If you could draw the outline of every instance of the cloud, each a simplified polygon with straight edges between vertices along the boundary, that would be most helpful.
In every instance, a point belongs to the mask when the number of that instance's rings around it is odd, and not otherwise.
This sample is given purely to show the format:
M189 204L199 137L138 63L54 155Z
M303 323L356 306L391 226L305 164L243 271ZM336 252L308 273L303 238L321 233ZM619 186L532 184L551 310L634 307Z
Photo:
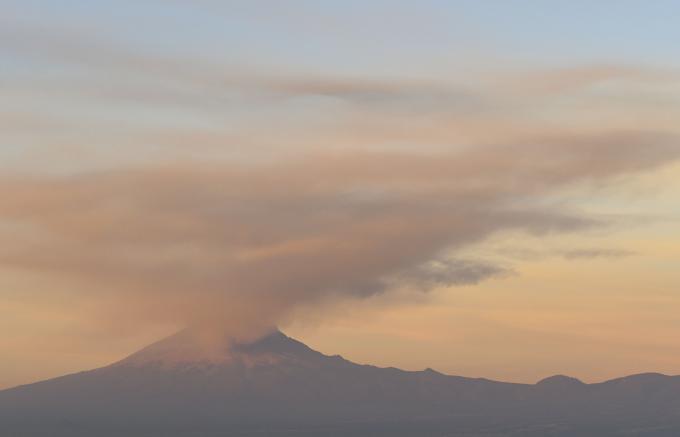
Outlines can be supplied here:
M596 247L569 249L548 249L544 250L515 247L505 247L498 251L500 254L513 259L522 260L539 260L558 257L568 260L594 259L599 258L622 258L636 255L637 253L632 251L614 248L602 248Z
M106 314L124 314L131 324L158 321L228 325L251 332L284 322L294 310L338 299L360 299L401 287L420 289L474 283L504 274L508 269L483 260L472 261L459 258L458 252L499 232L515 230L537 233L573 231L595 225L599 222L545 202L559 190L573 184L603 183L626 174L650 170L680 157L676 137L646 132L612 132L605 134L534 139L526 144L498 144L454 149L447 152L346 151L296 155L281 163L180 162L166 166L141 166L60 176L7 176L0 179L1 264L41 275L57 275L72 281L77 297L98 303Z
M548 94L562 94L573 91L586 90L595 86L617 81L631 83L637 83L677 85L680 81L680 71L672 69L649 68L633 65L607 64L594 64L567 68L542 70L529 72L515 77L511 82L515 90L530 91Z
M431 81L419 80L374 79L365 77L330 77L326 75L273 73L223 62L218 59L209 59L185 55L152 53L138 48L131 48L92 34L67 28L29 28L6 22L0 30L0 48L18 59L52 63L62 66L93 71L95 78L104 80L106 85L75 74L75 79L69 83L67 74L62 77L62 83L54 87L57 93L65 84L68 94L113 99L122 99L152 102L162 104L189 104L204 108L242 102L248 99L272 100L316 97L329 98L353 105L372 105L397 108L430 107L473 107L481 104L480 97L466 90ZM114 71L117 77L109 76Z
M11 92L14 99L37 94L59 110L5 111L0 122L24 133L39 132L44 137L24 168L0 176L0 265L43 277L58 277L73 284L73 298L91 302L97 314L133 324L159 322L217 324L257 331L285 321L296 310L342 299L361 299L400 288L423 290L445 286L468 285L509 274L513 268L482 259L468 260L461 252L499 233L516 230L534 233L569 232L603 224L598 220L560 207L560 189L611 183L624 176L655 169L680 157L677 137L659 128L627 130L611 120L594 128L566 111L545 115L553 95L619 77L649 80L647 73L611 68L543 73L512 90L503 90L503 80L494 88L456 86L448 82L253 72L211 60L148 53L66 31L2 28L0 45L15 57L65 67L54 81L45 75L12 82L27 87ZM55 137L81 153L67 155L74 165L60 174L42 174L36 162L47 162L50 172L56 167L51 141ZM200 108L200 118L165 111L169 108ZM85 162L87 153L106 157L101 167ZM613 255L583 251L563 254L569 258ZM279 147L278 155L266 149L252 160L262 143ZM149 157L141 151L158 144L158 153ZM151 114L138 110L145 104L156 105ZM108 131L95 123L103 118L111 125ZM99 105L73 97L97 98Z
M618 249L604 248L590 248L586 249L579 249L563 251L562 254L566 259L574 260L581 259L606 258L620 258L635 255L635 253L630 251Z
M395 286L404 286L423 290L427 291L437 287L448 287L466 285L474 285L488 279L505 276L513 273L510 269L484 261L460 259L443 259L439 260L433 260L404 273L395 280Z

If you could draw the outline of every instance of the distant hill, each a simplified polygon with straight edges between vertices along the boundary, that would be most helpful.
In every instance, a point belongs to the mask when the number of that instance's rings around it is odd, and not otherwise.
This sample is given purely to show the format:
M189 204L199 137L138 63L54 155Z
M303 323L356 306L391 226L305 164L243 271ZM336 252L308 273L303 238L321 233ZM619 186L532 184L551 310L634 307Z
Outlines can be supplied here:
M251 343L228 343L209 354L202 353L189 331L184 331L149 346L121 361L106 367L0 391L0 436L101 437L250 436L610 436L621 435L680 436L680 377L657 374L641 374L595 384L585 384L576 379L560 375L548 378L534 385L505 383L488 380L445 375L429 369L415 372L356 364L337 356L326 356L277 331Z

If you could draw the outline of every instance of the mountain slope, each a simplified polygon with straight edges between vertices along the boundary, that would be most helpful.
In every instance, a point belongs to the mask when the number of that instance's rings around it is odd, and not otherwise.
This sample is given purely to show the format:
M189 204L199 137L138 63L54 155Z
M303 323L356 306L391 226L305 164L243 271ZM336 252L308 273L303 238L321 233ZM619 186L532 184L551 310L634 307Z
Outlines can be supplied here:
M487 380L449 376L430 370L414 372L356 364L337 356L326 356L277 331L254 342L243 344L228 342L206 349L186 330L148 347L110 366L11 389L0 392L0 435L110 436L250 435L255 432L266 435L439 435L575 435L605 435L632 430L640 435L680 435L680 378L654 374L638 375L598 384L586 384L565 376L552 377L533 385L504 383Z

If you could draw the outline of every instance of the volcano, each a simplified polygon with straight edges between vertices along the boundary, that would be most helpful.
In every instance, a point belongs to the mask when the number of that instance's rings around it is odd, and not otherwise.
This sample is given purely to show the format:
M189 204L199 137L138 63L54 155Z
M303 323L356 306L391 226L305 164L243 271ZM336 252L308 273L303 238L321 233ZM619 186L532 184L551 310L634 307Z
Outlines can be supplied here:
M276 330L252 342L225 341L209 348L204 347L190 331L183 331L147 347L118 362L105 367L0 391L0 436L96 437L297 435L324 436L477 436L639 435L680 436L680 377L657 374L641 374L595 384L586 384L576 379L560 375L548 378L536 384L517 384L447 375L432 370L410 371L356 364L341 357L324 355Z

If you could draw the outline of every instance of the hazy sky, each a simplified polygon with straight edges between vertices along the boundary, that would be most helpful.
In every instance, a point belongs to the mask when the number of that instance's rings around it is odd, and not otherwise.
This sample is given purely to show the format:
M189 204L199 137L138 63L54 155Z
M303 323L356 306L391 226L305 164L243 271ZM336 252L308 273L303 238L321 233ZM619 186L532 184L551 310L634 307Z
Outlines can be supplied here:
M530 382L560 372L591 381L650 370L680 375L680 151L680 27L677 1L270 1L61 1L0 0L0 352L0 388L107 364L184 325L207 324L247 337L276 325L321 351L361 362L412 369L431 367L446 373Z

